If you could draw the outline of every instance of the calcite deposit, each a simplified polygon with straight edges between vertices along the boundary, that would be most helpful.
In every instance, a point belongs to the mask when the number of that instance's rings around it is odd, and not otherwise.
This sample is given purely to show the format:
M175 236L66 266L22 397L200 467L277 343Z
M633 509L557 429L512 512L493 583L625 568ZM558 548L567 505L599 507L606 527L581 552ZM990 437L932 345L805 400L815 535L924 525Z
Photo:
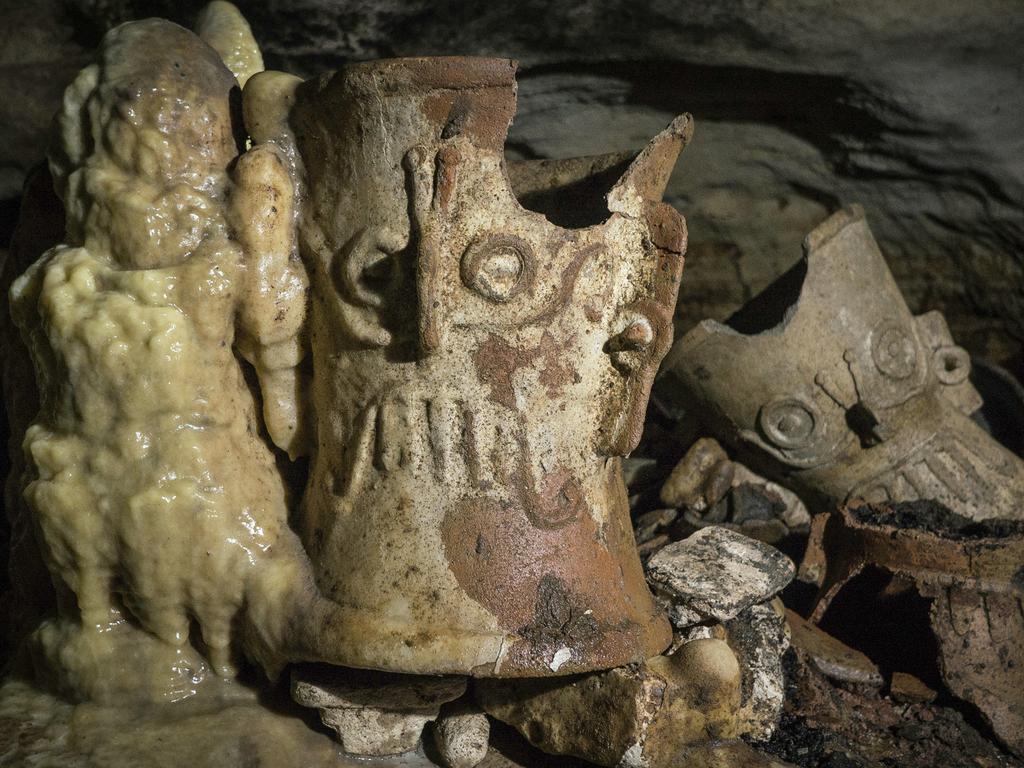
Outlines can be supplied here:
M230 676L239 649L235 626L257 574L266 579L282 537L289 538L285 489L270 449L262 439L255 400L236 352L236 340L256 358L296 340L300 327L254 284L261 278L289 285L303 281L286 252L271 255L256 273L229 227L229 166L241 149L231 106L235 80L214 51L195 35L168 22L154 20L121 26L109 34L97 62L85 69L68 89L57 127L50 167L67 215L64 242L42 254L11 287L11 313L34 363L41 407L25 433L24 499L55 591L55 612L35 628L32 641L43 669L72 695L101 699L186 697L211 671Z
M11 286L11 352L31 361L40 404L24 432L25 466L14 482L19 519L53 583L54 597L18 639L35 677L71 698L110 704L245 697L232 681L247 660L274 679L288 662L309 660L403 672L559 676L641 660L669 646L671 630L648 590L633 539L618 459L639 441L650 384L669 343L686 239L683 218L659 198L693 123L683 114L635 157L519 171L529 210L516 197L502 153L515 102L514 61L493 59L415 59L353 65L308 82L266 71L247 25L232 5L216 1L199 16L196 34L158 18L125 24L107 33L96 59L69 86L56 123L48 176L67 215L48 239L34 232L47 218L28 203ZM466 688L465 677L446 682L455 692L430 698L413 683L340 685L297 678L292 698L317 710L349 753L386 755L416 748L425 724ZM434 729L446 762L465 763L486 753L486 730L473 712L441 718ZM586 222L563 216L558 189L592 187ZM307 454L312 462L300 504L297 484Z

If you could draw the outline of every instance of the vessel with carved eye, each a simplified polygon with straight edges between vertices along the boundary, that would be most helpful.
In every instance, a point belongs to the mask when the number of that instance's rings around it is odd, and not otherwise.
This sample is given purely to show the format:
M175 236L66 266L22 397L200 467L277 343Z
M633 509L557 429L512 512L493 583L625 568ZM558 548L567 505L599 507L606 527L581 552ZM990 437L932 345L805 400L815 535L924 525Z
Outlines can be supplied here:
M724 324L707 319L680 340L668 359L666 381L674 380L705 416L708 429L734 445L745 458L826 508L858 498L870 501L934 499L972 519L1024 516L1017 500L1024 491L1024 462L1001 446L970 417L982 402L969 379L970 358L952 339L942 315L934 311L914 318L904 301L858 205L837 212L806 237L804 258Z
M618 460L639 438L650 382L668 344L685 243L684 220L659 199L692 124L682 116L595 193L604 213L581 227L559 226L562 216L524 208L510 182L503 153L506 131L515 109L514 62L488 59L408 59L352 65L331 76L297 85L287 123L306 174L300 234L311 269L311 322L317 440L300 525L324 602L296 607L294 656L337 664L411 672L506 676L566 674L628 663L660 652L670 642L669 626L652 601L635 549ZM245 99L260 99L260 75L246 87Z

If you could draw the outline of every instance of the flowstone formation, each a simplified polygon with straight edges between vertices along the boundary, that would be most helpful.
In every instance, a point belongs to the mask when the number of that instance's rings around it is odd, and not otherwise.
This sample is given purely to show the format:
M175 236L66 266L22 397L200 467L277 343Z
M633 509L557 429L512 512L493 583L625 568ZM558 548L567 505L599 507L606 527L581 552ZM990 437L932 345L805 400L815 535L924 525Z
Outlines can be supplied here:
M259 284L273 280L283 292L304 293L304 276L286 253L247 253L230 231L228 166L238 154L240 138L231 109L236 80L213 49L184 28L154 20L124 26L110 32L97 63L84 70L69 88L57 123L50 169L67 213L64 242L41 255L11 286L11 312L34 363L41 407L25 433L24 512L32 518L39 551L53 579L55 610L31 631L38 666L69 694L92 699L175 698L186 695L208 675L207 662L223 677L232 674L237 643L234 626L256 574L270 570L280 536L287 535L285 490L271 451L261 438L254 400L235 351L250 356L258 377L276 378L274 354L296 343L299 326ZM245 206L244 188L234 204Z

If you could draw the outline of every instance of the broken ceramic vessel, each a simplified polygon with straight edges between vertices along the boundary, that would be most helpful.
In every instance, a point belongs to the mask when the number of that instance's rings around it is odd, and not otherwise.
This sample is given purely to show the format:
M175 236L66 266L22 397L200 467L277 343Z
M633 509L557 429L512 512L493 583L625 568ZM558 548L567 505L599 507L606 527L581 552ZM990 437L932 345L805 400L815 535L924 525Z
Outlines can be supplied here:
M1024 586L1021 582L1021 564L1024 560L1024 522L993 519L975 522L931 501L873 504L857 502L816 518L801 571L804 578L820 582L820 590L809 619L819 622L846 587L862 572L881 571L900 578L929 603L929 627L935 638L941 679L953 694L977 707L1000 741L1017 756L1024 753Z
M969 417L982 404L969 379L970 357L954 343L939 312L912 317L858 206L842 209L807 236L804 259L724 324L706 319L676 343L665 366L700 407L705 425L717 436L733 445L753 466L827 508L851 499L882 500L935 499L968 518L1022 517L1019 500L1024 492L1024 462L1000 445Z
M659 199L677 157L692 131L688 115L673 121L606 190L606 208L585 226L565 227L519 204L506 173L502 149L515 108L514 62L494 59L429 58L360 63L303 84L279 73L258 74L245 86L245 115L258 152L270 146L289 162L299 188L298 242L309 271L315 448L299 526L324 602L295 607L291 654L341 665L414 673L525 676L562 675L637 661L662 651L670 641L669 627L651 599L635 549L619 461L638 441L651 380L673 336L671 320L686 245L683 218Z

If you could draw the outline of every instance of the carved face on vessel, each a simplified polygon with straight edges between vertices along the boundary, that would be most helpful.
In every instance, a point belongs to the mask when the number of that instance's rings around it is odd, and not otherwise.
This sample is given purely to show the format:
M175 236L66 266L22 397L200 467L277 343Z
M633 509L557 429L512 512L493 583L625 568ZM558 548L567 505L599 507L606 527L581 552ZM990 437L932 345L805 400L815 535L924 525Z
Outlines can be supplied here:
M312 334L317 445L304 511L304 536L325 595L351 614L318 650L325 661L406 671L490 674L552 674L610 666L659 652L668 640L667 626L653 608L635 552L616 457L629 451L638 439L651 378L671 339L671 320L686 240L682 217L658 200L691 125L686 115L657 137L609 189L604 215L578 228L563 227L519 204L504 168L503 144L515 103L514 65L504 60L422 59L356 65L298 89L290 123L309 184L299 232L313 285Z

